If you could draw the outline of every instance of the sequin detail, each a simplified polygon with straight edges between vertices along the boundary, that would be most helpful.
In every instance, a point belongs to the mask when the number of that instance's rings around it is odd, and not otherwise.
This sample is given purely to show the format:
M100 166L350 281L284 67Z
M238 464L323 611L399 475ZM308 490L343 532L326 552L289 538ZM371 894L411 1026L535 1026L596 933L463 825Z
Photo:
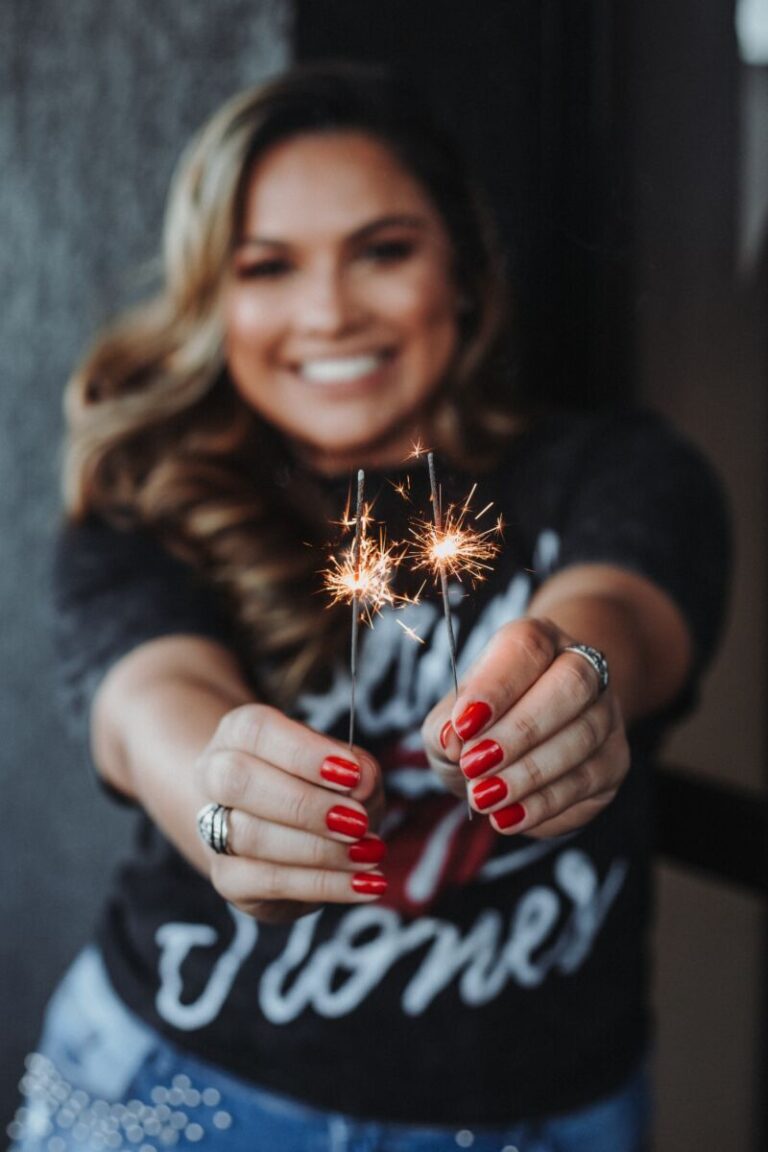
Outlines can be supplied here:
M66 1152L67 1142L61 1133L71 1133L74 1141L93 1152L119 1152L161 1152L172 1149L182 1137L191 1143L201 1142L209 1132L231 1128L233 1117L223 1106L220 1090L210 1086L196 1085L188 1075L177 1073L168 1084L157 1084L151 1088L148 1100L132 1099L125 1103L92 1098L84 1090L75 1088L63 1077L50 1059L39 1053L32 1053L25 1059L25 1072L18 1086L24 1100L6 1130L13 1144L22 1140L37 1141L43 1152Z

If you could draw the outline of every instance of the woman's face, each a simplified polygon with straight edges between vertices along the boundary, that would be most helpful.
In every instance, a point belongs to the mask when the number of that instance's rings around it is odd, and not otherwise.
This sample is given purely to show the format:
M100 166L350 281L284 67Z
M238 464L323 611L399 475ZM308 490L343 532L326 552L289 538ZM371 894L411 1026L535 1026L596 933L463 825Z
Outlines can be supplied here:
M249 405L293 441L299 452L314 466L330 474L357 465L382 466L403 460L419 430L425 404L440 384L457 345L456 300L449 235L428 196L384 144L361 132L301 136L274 146L256 165L248 186L242 230L224 296L225 350L233 384Z

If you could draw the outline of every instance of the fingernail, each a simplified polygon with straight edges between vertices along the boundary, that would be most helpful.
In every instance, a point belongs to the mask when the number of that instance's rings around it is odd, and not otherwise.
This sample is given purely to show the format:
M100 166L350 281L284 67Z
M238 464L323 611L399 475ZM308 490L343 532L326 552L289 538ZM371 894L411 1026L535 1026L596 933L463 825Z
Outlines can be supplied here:
M368 825L367 817L356 810L339 805L330 809L326 816L326 825L332 831L358 839L362 838L366 833Z
M490 820L496 824L500 829L505 830L518 824L525 818L526 812L524 806L519 803L514 803L491 814Z
M474 784L471 790L472 798L478 808L483 811L505 799L508 794L508 787L505 781L499 777L491 777Z
M440 743L444 750L447 748L447 744L453 729L452 723L449 719L443 726L440 732L439 737Z
M361 863L378 863L385 857L387 850L386 842L377 837L368 837L349 846L348 854L350 861Z
M486 725L492 714L491 709L485 702L480 701L469 704L456 722L454 726L459 738L463 741L470 739Z
M387 890L388 884L386 877L379 873L362 873L353 875L351 882L352 889L358 894L375 895L381 895Z
M361 768L355 763L338 756L327 756L320 767L320 774L323 779L332 784L349 789L353 788L359 783L361 776Z
M496 766L504 759L504 751L497 742L489 739L480 742L467 752L463 754L460 760L460 769L468 779L474 779Z

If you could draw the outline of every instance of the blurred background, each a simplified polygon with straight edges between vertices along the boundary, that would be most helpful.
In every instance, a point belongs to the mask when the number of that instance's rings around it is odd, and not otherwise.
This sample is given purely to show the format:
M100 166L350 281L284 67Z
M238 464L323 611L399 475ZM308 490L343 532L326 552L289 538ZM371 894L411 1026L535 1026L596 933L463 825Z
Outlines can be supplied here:
M0 7L0 346L3 379L0 388L0 765L5 803L0 841L0 1131L12 1117L24 1055L34 1044L43 1004L56 978L90 935L106 870L129 841L132 818L101 799L53 707L47 564L58 514L57 474L62 384L94 330L147 288L158 243L164 195L177 154L192 132L225 97L298 59L326 56L390 60L424 88L468 149L494 201L511 259L521 339L519 375L524 386L579 408L637 401L664 411L708 453L725 480L732 502L737 548L732 608L721 653L704 686L700 712L674 735L659 776L657 1015L658 1152L755 1152L768 1146L768 1002L766 998L766 817L768 388L768 0L633 0L475 0L221 0L209 5L83 0L4 0Z

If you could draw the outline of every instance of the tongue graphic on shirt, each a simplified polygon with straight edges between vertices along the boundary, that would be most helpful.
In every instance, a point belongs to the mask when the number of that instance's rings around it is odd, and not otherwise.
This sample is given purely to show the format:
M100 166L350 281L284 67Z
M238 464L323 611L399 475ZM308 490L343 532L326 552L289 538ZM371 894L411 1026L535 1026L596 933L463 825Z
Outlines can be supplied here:
M387 814L384 833L389 849L382 867L389 881L387 894L378 901L412 916L429 911L445 888L465 885L473 878L490 854L497 837L487 818L475 814L469 820L466 800L447 794L432 792L406 799L387 787L387 775L399 769L430 771L425 753L392 745L379 756L387 792Z

